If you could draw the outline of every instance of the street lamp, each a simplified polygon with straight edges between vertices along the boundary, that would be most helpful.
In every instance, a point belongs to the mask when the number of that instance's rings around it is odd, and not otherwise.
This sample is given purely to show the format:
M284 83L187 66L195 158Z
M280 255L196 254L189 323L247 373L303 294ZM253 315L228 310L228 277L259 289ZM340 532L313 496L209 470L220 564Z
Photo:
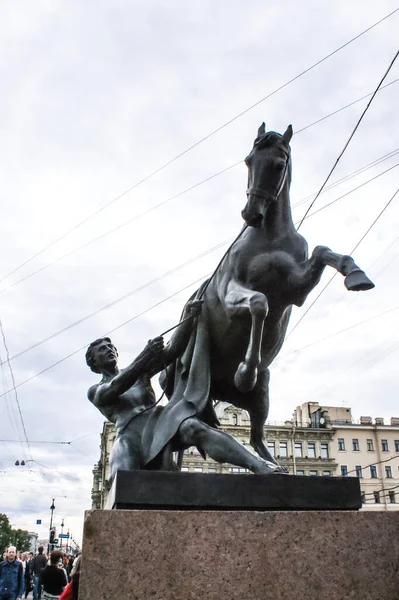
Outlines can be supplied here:
M61 537L60 535L61 540L60 544L60 548L62 551L63 536L64 520L64 519L65 518L62 518L61 529Z
M52 528L53 518L53 513L55 509L54 499L52 499L52 504L50 507L51 514L49 532L49 537L48 552L50 553L52 549L52 534L53 526Z

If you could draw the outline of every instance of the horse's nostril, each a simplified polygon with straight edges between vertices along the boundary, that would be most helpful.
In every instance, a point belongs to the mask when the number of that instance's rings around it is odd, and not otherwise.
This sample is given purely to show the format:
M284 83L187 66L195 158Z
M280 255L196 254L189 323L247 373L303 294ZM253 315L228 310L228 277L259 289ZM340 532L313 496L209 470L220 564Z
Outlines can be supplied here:
M243 218L247 224L248 225L252 227L258 228L262 225L263 215L260 213L252 213L254 214L249 213L244 210L241 212Z

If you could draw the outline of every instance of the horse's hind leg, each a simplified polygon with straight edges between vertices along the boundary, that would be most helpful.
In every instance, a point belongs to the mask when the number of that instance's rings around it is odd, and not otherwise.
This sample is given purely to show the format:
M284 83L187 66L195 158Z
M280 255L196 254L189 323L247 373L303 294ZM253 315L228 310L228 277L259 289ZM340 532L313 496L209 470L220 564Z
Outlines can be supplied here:
M257 453L261 457L276 464L279 464L269 451L265 443L264 436L264 427L269 411L269 384L270 374L268 369L259 372L257 385L255 390L251 395L251 399L245 404L245 408L248 412L250 416L251 426L251 431L250 444ZM287 471L283 467L281 471Z

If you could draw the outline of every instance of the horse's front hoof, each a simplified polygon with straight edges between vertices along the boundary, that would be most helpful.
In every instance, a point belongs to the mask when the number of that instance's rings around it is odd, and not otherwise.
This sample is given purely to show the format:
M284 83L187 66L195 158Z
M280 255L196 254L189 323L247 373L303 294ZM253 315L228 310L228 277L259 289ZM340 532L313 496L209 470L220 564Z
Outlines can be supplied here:
M243 393L247 393L253 390L256 384L258 375L258 371L256 367L249 367L246 362L241 362L239 366L235 375L234 380L235 385L239 391Z
M358 269L355 269L346 276L344 281L346 288L350 291L366 291L374 288L375 287L374 283L370 280L362 270Z

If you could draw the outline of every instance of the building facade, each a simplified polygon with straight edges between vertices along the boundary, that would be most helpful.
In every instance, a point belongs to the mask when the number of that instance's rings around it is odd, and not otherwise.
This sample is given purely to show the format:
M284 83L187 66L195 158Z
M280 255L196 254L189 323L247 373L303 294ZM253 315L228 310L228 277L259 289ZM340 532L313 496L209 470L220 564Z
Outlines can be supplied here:
M392 417L389 423L385 424L384 419L377 417L373 420L370 416L361 416L359 421L353 421L350 408L321 406L317 403L306 403L296 409L294 416L297 424L310 427L321 423L333 432L333 439L331 451L336 460L338 466L336 476L354 476L359 478L362 496L363 510L399 510L399 418Z
M399 418L391 418L389 425L380 418L362 417L358 423L353 421L350 407L321 406L316 402L307 402L296 408L292 419L283 423L266 423L265 436L268 449L281 465L286 466L291 474L306 476L353 476L359 478L362 496L363 510L399 510ZM104 509L109 491L109 457L116 434L114 424L105 421L101 436L100 459L93 469L92 509ZM221 402L216 408L221 430L231 435L250 450L250 422L248 412ZM246 469L227 464L220 464L209 458L204 460L197 448L191 447L184 452L182 471L209 473L249 473Z

